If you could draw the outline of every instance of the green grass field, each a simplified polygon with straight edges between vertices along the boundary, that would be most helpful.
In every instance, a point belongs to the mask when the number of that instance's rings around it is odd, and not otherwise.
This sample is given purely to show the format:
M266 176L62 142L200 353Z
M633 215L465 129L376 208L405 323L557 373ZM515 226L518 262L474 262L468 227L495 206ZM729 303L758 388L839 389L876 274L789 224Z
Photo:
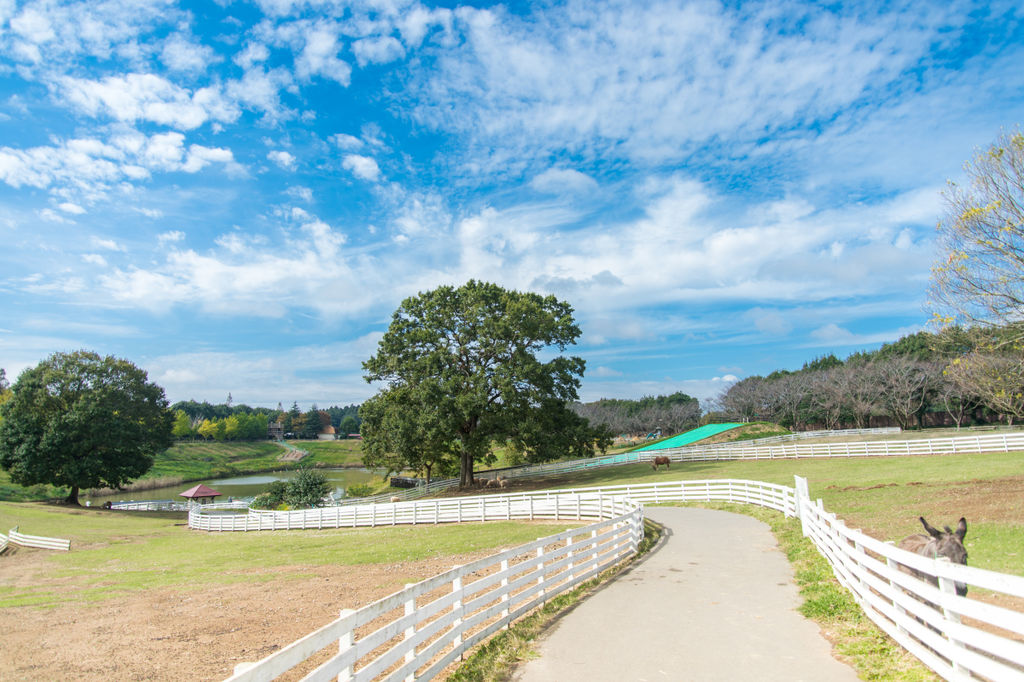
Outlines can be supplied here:
M792 486L794 473L808 479L811 496L822 499L826 508L844 518L849 525L884 540L898 540L912 533L923 532L917 518L924 515L933 525L954 525L961 515L967 517L969 529L965 543L973 566L1024 575L1024 452L934 456L771 460L674 464L670 470L656 472L644 464L586 471L569 479L550 479L551 487L576 487L681 480L728 478L756 480Z
M138 481L141 489L145 489L147 480L166 479L164 485L285 469L299 466L294 462L282 462L278 458L287 451L281 445L268 441L235 443L227 442L180 442L156 456L153 467ZM333 441L290 441L296 448L310 452L302 463L328 467L361 466L361 441L353 439ZM53 486L39 485L26 488L11 482L8 473L0 470L0 500L13 501L36 501L65 497L68 491Z
M516 545L569 528L573 523L544 525L510 522L475 524L239 533L206 533L188 530L183 514L157 514L62 508L38 504L0 503L0 528L19 526L24 533L72 539L72 552L52 552L45 560L46 568L32 588L0 587L0 607L55 604L70 598L87 603L111 598L125 593L171 586L184 590L225 583L267 581L275 577L266 570L281 566L304 566L314 573L317 566L332 564L387 564L463 554ZM3 560L16 561L16 556Z

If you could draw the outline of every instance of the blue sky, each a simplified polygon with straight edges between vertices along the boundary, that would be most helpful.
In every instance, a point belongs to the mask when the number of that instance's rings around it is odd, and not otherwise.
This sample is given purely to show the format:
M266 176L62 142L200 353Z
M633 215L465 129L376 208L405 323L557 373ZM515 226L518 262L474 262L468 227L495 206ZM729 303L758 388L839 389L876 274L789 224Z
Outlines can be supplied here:
M942 189L975 151L1024 120L1024 23L1019 3L863 3L555 2L513 4L264 0L178 3L160 0L0 1L0 364L12 378L53 351L86 348L131 359L166 389L169 398L243 402L259 405L361 402L373 392L360 373L400 300L423 290L476 278L559 296L574 305L584 334L574 352L588 360L581 398L634 397L682 390L705 399L738 377L794 367L817 355L868 349L921 329Z

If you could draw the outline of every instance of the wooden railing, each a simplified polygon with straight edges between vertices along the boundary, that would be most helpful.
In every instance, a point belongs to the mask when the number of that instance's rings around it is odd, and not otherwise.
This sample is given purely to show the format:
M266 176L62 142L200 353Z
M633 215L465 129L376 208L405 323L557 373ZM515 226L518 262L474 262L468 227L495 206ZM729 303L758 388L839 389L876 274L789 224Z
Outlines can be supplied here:
M911 553L847 527L836 515L825 511L821 499L813 503L807 493L806 480L796 476L798 509L804 532L830 562L837 578L853 595L869 618L896 641L945 679L958 680L974 677L993 680L1024 680L1024 613L992 603L1007 598L1024 599L1024 577L960 565ZM978 599L956 595L956 582L975 587L986 593ZM900 569L900 564L935 578L936 585Z
M849 528L808 496L806 480L795 476L796 488L755 481L711 480L611 486L315 510L312 515L263 511L262 528L330 527L324 522L338 518L343 526L356 526L535 518L603 520L518 547L441 574L354 612L347 611L337 620L232 677L231 681L268 680L297 666L318 667L304 679L427 680L467 649L550 597L631 556L642 533L642 503L718 500L759 505L800 517L804 533L830 562L839 581L851 591L866 613L878 626L945 679L967 679L970 675L993 680L1024 680L1024 613L992 602L1024 598L1024 577L953 564L913 554ZM964 583L986 593L981 599L956 596L954 583ZM212 530L245 530L247 515L232 524L221 518ZM328 660L306 661L314 655L336 642L339 652ZM935 577L937 587L898 568L902 565ZM189 517L192 527L202 527L198 517L218 518L199 509ZM329 515L343 508L348 516ZM378 619L391 614L382 626Z
M719 446L699 446L638 453L645 461L657 456L668 456L674 461L706 461L752 459L877 456L932 455L992 452L1006 452L1024 450L1024 433L964 436L951 438L833 443L786 443L774 445L761 445L754 441L729 444L729 447Z
M240 664L231 682L268 681L298 667L305 680L429 680L472 647L555 596L595 576L635 554L643 533L643 509L621 496L606 495L596 499L577 494L561 503L546 500L536 508L547 515L560 509L564 518L603 518L596 523L558 533L452 569L354 611L343 610L339 618L255 664ZM476 508L485 512L491 500ZM336 645L336 652L320 653Z
M23 534L19 532L19 527L16 526L9 531L8 538L9 542L23 546L30 547L68 551L70 550L70 540Z

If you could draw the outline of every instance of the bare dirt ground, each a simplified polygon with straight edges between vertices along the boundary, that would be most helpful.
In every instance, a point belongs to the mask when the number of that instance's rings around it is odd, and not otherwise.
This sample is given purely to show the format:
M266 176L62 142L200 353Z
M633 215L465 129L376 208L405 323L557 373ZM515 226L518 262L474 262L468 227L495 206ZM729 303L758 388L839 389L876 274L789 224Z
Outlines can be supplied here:
M0 680L221 680L231 675L237 663L258 660L335 619L342 608L358 608L418 581L490 552L387 565L305 567L298 566L264 570L267 582L206 586L194 590L160 589L127 595L84 606L80 603L52 608L18 607L0 609ZM0 583L17 588L17 573L35 574L36 563L45 561L45 550L18 548L13 555L0 558Z

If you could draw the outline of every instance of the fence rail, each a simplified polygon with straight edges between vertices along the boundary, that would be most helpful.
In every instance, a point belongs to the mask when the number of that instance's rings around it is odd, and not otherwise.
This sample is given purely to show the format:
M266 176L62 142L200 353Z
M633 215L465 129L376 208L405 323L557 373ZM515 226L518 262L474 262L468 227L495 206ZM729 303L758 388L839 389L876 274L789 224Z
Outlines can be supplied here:
M0 534L0 554L4 553L8 547L9 544L9 540L7 536L1 533Z
M831 443L819 443L760 445L755 442L733 443L729 447L715 446L691 446L684 448L639 453L644 461L652 459L655 455L668 456L674 461L702 461L754 459L832 457L933 455L992 452L1006 452L1024 450L1024 433L980 435L933 439Z
M643 533L643 508L619 495L591 499L575 494L575 504L547 504L547 512L559 509L564 518L600 518L598 522L552 535L449 570L354 611L343 611L339 618L257 663L238 665L230 682L267 681L302 665L306 680L431 679L467 650L551 598L595 576L635 554ZM321 651L336 644L337 652L323 661ZM311 664L306 660L319 655Z
M269 680L298 666L319 666L302 679L313 680L428 680L467 649L554 595L633 555L642 533L642 504L710 499L760 505L800 518L804 533L831 563L838 580L851 591L868 616L905 648L946 679L1024 680L1024 614L986 600L956 596L954 584L961 583L1016 599L1024 598L1024 578L945 562L913 554L851 529L809 497L806 480L795 476L796 488L755 481L721 479L583 488L312 510L315 514L261 512L263 528L328 527L327 520L342 519L339 525L354 526L536 518L602 520L499 553L423 581L356 611L344 611L340 618L255 664L241 665L230 682ZM243 530L252 513L231 520L204 508L190 514L189 525L217 530ZM934 577L935 585L910 573L900 565ZM335 643L338 653L325 660L322 651ZM343 509L346 516L331 516Z
M1024 614L993 603L1003 597L979 599L956 595L956 584L960 583L1017 599L1024 598L1024 578L951 563L914 554L849 528L833 514L826 511L820 501L812 502L807 494L807 481L796 476L799 512L804 532L830 562L837 578L853 595L867 616L896 641L945 679L1024 680ZM934 579L921 579L907 570L913 569Z
M69 551L71 541L68 539L62 539L24 534L19 532L19 527L16 526L9 531L8 538L9 542L23 546L28 547Z

